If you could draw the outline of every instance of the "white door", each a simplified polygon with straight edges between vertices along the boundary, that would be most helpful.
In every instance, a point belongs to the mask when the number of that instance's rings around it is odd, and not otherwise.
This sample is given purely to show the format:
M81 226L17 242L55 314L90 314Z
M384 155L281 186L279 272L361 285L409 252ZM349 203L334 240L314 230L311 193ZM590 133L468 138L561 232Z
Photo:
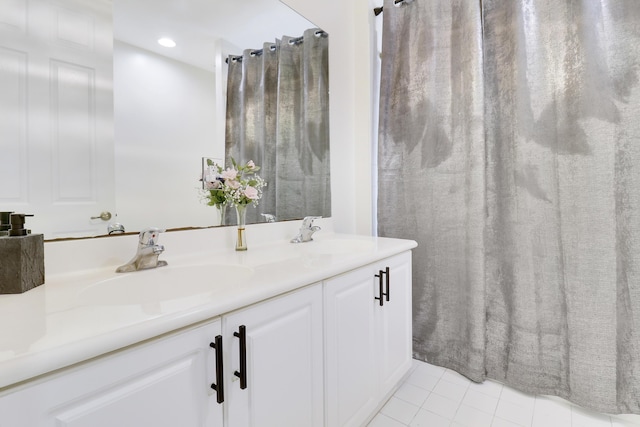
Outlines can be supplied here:
M36 233L45 233L45 238L106 233L107 221L89 219L105 210L115 214L113 132L113 78L112 3L108 0L2 0L0 4L0 125L0 148L2 163L0 170L0 209L35 214L27 225Z
M217 393L210 385L217 384L216 371L216 351L209 345L220 332L220 320L200 327L153 341L113 355L101 358L84 366L54 374L50 378L12 393L0 397L0 427L138 427L143 426L166 427L221 427L223 423L223 405L217 402Z
M412 366L412 309L411 252L407 252L385 260L376 265L376 275L382 270L384 292L387 293L382 306L375 306L376 324L377 353L379 359L377 371L380 377L380 393L385 395L394 388ZM387 267L389 272L387 276Z
M374 285L373 268L365 267L326 281L325 286L326 381L327 426L360 426L374 411L378 403L378 384L376 360L376 354L380 349L375 346L374 325L374 310L380 309L378 300L374 300L378 292Z
M228 385L225 389L227 410L226 425L230 427L323 427L322 287L318 284L303 289L233 313L223 318L225 353L228 357L225 361L225 379Z

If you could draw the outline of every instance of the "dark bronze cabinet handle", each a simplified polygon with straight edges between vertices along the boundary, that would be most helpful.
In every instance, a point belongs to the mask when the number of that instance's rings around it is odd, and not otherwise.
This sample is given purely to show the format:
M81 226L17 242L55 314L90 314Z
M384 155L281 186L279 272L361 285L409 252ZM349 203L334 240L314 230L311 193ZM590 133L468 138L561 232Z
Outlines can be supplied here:
M374 277L378 278L379 290L379 297L375 297L375 300L379 300L379 305L383 307L385 298L387 302L390 301L390 268L387 266L385 270L380 270ZM386 290L385 292L384 285L386 281ZM386 278L383 282L383 275Z
M382 306L384 305L384 286L383 277L384 271L380 270L379 269L379 273L374 276L378 278L379 292L379 297L375 297L374 299L379 301L379 305Z
M245 325L241 325L238 332L234 332L234 336L239 338L239 360L240 362L239 371L235 371L234 374L236 376L240 379L240 389L247 389L246 354L246 329Z
M211 384L211 388L217 392L217 403L224 403L224 393L223 370L223 350L222 337L221 335L217 335L214 342L210 343L211 348L215 349L216 364L215 368L216 376L216 383Z
M385 295L386 297L386 301L390 301L390 268L386 266L386 270L380 272L386 275L386 291Z

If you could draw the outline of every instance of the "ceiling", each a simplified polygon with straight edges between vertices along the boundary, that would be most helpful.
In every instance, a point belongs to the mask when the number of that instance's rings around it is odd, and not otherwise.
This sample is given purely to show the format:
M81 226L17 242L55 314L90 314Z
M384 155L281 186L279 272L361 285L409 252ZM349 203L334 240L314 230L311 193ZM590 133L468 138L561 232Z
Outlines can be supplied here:
M259 49L264 42L272 41L283 35L300 36L305 29L315 26L278 0L113 0L114 22L114 38L121 41L209 70L213 71L215 63L214 53L217 41L221 39L229 54L241 54L244 48ZM164 48L156 42L161 37L171 37L178 45L173 48Z

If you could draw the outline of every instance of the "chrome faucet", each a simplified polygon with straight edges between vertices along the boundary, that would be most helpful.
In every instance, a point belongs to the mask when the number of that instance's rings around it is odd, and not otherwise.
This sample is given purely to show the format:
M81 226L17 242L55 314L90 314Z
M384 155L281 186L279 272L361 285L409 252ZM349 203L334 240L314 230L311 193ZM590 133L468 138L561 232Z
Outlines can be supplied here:
M125 229L123 225L120 223L109 223L107 229L109 235L114 234L118 234L125 233Z
M313 226L313 221L316 219L323 218L320 216L308 216L303 219L303 222L298 235L291 240L291 243L295 243L308 242L313 240L312 235L317 231L321 229L319 226Z
M271 223L275 222L276 218L275 215L266 213L263 213L260 215L264 217L266 222Z
M160 233L165 231L165 230L153 227L142 230L139 234L139 240L136 255L126 264L121 266L116 269L116 273L125 272L130 272L139 270L159 267L167 265L167 262L163 260L158 260L158 256L164 251L164 246L157 244Z

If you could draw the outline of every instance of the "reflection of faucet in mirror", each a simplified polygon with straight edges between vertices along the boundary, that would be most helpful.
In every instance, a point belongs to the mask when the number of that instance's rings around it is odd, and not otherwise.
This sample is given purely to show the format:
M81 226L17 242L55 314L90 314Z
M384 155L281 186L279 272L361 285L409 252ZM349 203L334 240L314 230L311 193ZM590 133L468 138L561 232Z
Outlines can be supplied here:
M163 260L158 260L158 256L164 251L164 246L156 243L160 233L166 231L158 228L150 227L140 232L138 245L136 254L128 263L117 268L115 272L130 272L139 270L159 267L167 265L167 262Z
M264 217L266 222L271 223L275 222L276 220L276 219L275 215L264 213L263 213L260 215Z
M120 223L110 223L107 228L107 232L109 235L114 234L121 234L125 232L125 230L124 226Z
M295 243L308 242L313 240L312 235L317 231L321 229L319 226L313 226L313 221L322 217L320 216L308 216L303 219L303 222L298 235L291 240L291 243Z

